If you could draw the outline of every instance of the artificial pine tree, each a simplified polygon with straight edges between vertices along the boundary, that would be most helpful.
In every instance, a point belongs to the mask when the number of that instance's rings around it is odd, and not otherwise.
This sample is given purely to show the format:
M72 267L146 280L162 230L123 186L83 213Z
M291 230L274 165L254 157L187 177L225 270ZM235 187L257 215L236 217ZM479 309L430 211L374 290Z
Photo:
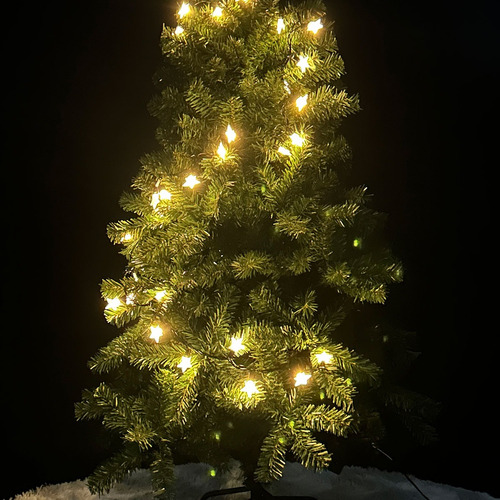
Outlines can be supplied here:
M345 68L323 5L316 0L282 6L275 0L225 0L216 5L205 1L179 6L177 27L164 27L161 39L163 63L156 76L158 91L149 108L158 121L158 150L144 156L140 172L133 182L134 191L121 197L122 207L136 216L109 225L108 235L128 261L123 279L102 281L106 319L122 331L89 362L95 373L107 374L107 382L85 392L76 409L77 418L97 418L121 437L122 448L90 477L90 490L103 493L134 468L150 468L156 491L167 491L172 480L174 463L181 458L223 464L232 456L242 462L248 477L264 483L280 476L287 456L317 470L328 466L332 457L322 439L328 434L343 438L373 424L379 415L372 404L384 382L379 366L353 350L349 342L353 315L362 314L363 303L384 303L388 285L402 280L402 267L379 238L384 216L369 208L366 187L347 184L351 152L338 127L344 118L360 110L357 96L347 94L341 81ZM392 401L404 407L397 392L393 392Z

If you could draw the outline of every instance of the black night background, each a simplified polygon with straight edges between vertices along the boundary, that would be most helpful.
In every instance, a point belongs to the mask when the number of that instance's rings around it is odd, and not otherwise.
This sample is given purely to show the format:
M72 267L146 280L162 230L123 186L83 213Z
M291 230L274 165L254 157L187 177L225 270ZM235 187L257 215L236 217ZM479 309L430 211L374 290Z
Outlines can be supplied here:
M154 92L152 77L160 59L159 38L163 23L172 23L177 4L172 0L89 0L85 2L36 2L29 0L4 7L2 38L3 87L2 112L2 177L4 210L2 228L2 350L1 361L2 464L1 497L5 498L37 486L85 478L106 455L107 438L98 424L75 422L74 407L83 389L98 384L87 368L87 360L116 335L117 329L105 322L99 284L104 277L120 278L125 261L106 237L106 224L124 217L117 201L139 169L139 157L155 148L155 120L148 115L147 104ZM340 51L347 67L347 91L360 94L363 111L345 121L343 130L354 152L353 182L366 184L374 197L374 206L388 214L387 237L406 269L404 284L394 286L383 312L384 321L417 333L421 354L409 375L408 384L444 405L437 423L440 440L432 446L402 451L389 443L386 452L395 456L395 464L386 464L423 478L500 496L498 480L498 329L496 317L498 250L494 215L497 156L488 154L497 125L495 111L500 47L495 37L497 19L492 2L402 2L394 0L327 0L327 17L334 20Z

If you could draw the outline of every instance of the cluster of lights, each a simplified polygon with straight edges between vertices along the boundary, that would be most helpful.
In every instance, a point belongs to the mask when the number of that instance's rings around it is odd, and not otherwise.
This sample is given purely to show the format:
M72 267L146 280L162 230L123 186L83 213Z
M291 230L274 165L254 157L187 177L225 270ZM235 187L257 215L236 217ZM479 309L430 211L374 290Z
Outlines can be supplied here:
M292 145L294 146L301 147L303 146L306 139L302 136L297 133L294 133L289 136ZM281 154L285 156L291 156L291 150L283 146L280 146L277 151Z
M243 338L239 337L232 337L229 349L237 354L246 349L243 343ZM255 381L249 379L245 383L241 391L246 393L249 398L260 391L257 388ZM160 338L165 334L160 325L151 325L149 338L154 340L156 343L160 343ZM294 377L296 387L306 385L312 375L306 372L300 371ZM324 351L315 355L318 363L327 364L331 363L333 356L329 353ZM192 367L191 358L188 356L183 356L177 367L181 369L183 373L188 369ZM107 308L112 309L116 309L122 305L120 298L107 299L108 303ZM159 299L163 297L166 292L158 292L155 298ZM133 296L127 296L127 303L133 300Z
M233 129L229 123L228 125L225 132L226 137L229 144L235 140L237 136L235 131ZM222 141L219 144L217 151L218 156L223 160L225 160L228 152Z
M172 194L168 191L165 189L163 189L158 192L153 193L151 201L151 205L155 210L161 200L162 201L167 200L171 200Z
M319 20L309 22L307 26L307 31L309 31L315 34L319 31L319 29L323 28L323 25L321 19L317 19ZM282 17L277 20L277 31L279 35L285 28L285 23Z
M151 205L155 210L161 201L170 201L172 197L171 193L164 188L152 194ZM228 349L237 355L246 349L242 337L232 337ZM254 380L248 379L240 390L249 398L260 392ZM149 338L159 343L165 331L158 325L151 325ZM297 373L294 378L296 387L308 384L311 374L302 371ZM181 360L177 366L183 373L192 367L191 356L182 356ZM305 55L300 55L297 64L303 74L310 68L309 57ZM307 31L316 34L323 26L321 19L307 23ZM200 182L195 175L190 174L185 179L183 186L193 189ZM290 137L291 144L298 147L302 147L306 139L297 133L292 133ZM106 309L115 310L123 305L120 298L107 299ZM331 363L332 355L324 351L316 356L317 362L325 364ZM308 95L304 94L296 99L295 104L299 112L307 105ZM177 15L181 19L192 11L189 3L182 3ZM228 144L234 141L237 137L235 132L229 124L225 132ZM222 160L226 159L228 151L221 140L217 149L217 154ZM278 18L276 27L278 34L282 33L285 28L285 22L283 18ZM220 6L216 6L213 10L211 16L215 18L221 18L224 12ZM277 151L283 155L290 156L292 151L281 145ZM166 295L166 291L158 291L155 296L156 300L162 301ZM178 24L175 30L175 35L180 35L184 32L184 28ZM126 304L132 305L135 297L131 294L126 297ZM288 82L284 79L284 88L287 93L292 94ZM122 237L122 241L128 241L133 238L129 232Z

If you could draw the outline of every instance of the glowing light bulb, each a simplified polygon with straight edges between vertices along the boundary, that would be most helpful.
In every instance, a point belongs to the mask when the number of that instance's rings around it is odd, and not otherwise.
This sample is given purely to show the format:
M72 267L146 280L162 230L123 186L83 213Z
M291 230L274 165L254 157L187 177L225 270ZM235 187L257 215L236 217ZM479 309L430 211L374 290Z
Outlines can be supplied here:
M182 26L178 25L175 30L174 33L175 35L179 35L183 33L184 32L184 28Z
M131 233L127 233L121 238L121 242L123 242L130 241L132 239L132 235Z
M152 205L153 209L157 209L156 208L160 200L159 199L159 193L153 193L151 200L151 207Z
M279 18L277 22L277 32L280 33L285 27L284 20L281 18Z
M299 372L295 377L295 386L307 385L309 378L312 376L309 374L307 374L303 372Z
M192 367L191 360L191 358L189 357L183 356L180 363L176 366L181 369L183 373L188 369Z
M229 347L230 351L231 350L236 354L240 351L244 350L246 348L243 344L243 339L241 338L232 337L231 340L231 344Z
M289 156L291 155L291 151L286 148L282 146L281 145L278 149L278 152L284 155Z
M165 296L166 295L166 291L163 290L156 293L155 298L157 301L161 301Z
M183 2L178 12L179 17L181 18L183 17L190 12L190 7L189 3L185 3Z
M316 355L316 356L318 363L323 363L328 364L330 363L333 356L325 351L321 352L323 353L317 354Z
M305 140L305 139L296 133L293 133L290 137L291 140L293 145L301 147L303 144Z
M135 295L136 294L130 294L126 296L126 304L129 305L134 305Z
M286 93L291 94L291 89L290 91L289 82L288 84L287 80L284 80L284 86L285 92L288 92Z
M153 193L151 201L151 205L155 210L158 205L160 201L168 200L172 200L171 199L172 196L170 192L165 189L163 189L158 192Z
M310 31L314 33L315 34L317 33L319 29L323 28L323 23L322 25L321 19L317 19L319 20L309 22L307 26L307 31Z
M198 181L195 175L190 175L186 177L185 182L183 185L183 187L188 187L192 189L198 184L201 182L199 181Z
M254 381L252 380L247 380L244 386L241 390L242 392L246 392L248 397L250 397L254 394L259 392Z
M299 56L299 60L297 63L297 67L298 65L303 73L305 72L307 68L311 68L310 67L307 56Z
M212 13L212 17L218 18L222 16L223 12L220 6L216 6Z
M227 151L221 141L217 150L217 152L219 156L221 159L225 159L226 155L227 155Z
M163 189L158 193L160 201L161 200L171 200L172 194L168 191L165 189Z
M155 343L159 343L160 337L163 335L163 331L161 327L159 326L151 326L150 329L151 333L149 338L153 339L157 342Z
M236 134L234 130L232 129L231 125L228 124L225 134L228 140L228 144L229 143L233 142L236 138Z
M307 103L308 98L308 94L301 96L296 99L296 106L300 112Z
M118 308L122 305L120 298L115 298L109 299L108 297L107 302L106 310L107 309L109 309L114 310Z

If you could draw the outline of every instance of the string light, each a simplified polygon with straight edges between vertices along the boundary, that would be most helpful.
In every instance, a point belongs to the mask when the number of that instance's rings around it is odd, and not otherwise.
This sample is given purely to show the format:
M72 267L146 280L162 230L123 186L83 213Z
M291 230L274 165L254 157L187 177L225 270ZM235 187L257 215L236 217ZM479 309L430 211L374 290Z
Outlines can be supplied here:
M232 129L231 125L228 124L225 134L229 143L233 142L236 138L236 134L234 130Z
M130 294L126 296L126 304L129 305L134 305L135 295L136 294Z
M109 299L109 297L107 300L107 304L106 309L109 309L114 310L122 306L122 302L121 302L120 298L113 298Z
M183 17L190 12L190 7L189 3L185 3L183 2L178 12L179 18L181 18Z
M288 92L286 93L291 94L291 92L288 81L286 80L284 80L284 86L285 92Z
M298 65L303 73L305 72L307 68L311 68L310 67L307 56L299 56L299 60L297 63L297 67Z
M220 158L224 160L226 158L227 152L227 151L222 142L221 141L218 147L217 152Z
M321 19L317 19L319 20L309 22L307 26L307 31L310 31L314 33L315 34L317 33L319 29L323 28L323 23L322 25Z
M159 326L151 326L150 329L151 333L149 338L154 339L158 344L160 338L163 334L163 331L161 327Z
M230 351L231 350L236 354L241 351L245 349L245 347L242 342L243 342L243 339L241 338L232 337L231 340L231 344L229 347Z
M156 293L155 298L157 301L161 301L165 296L166 295L166 291L163 290Z
M318 363L323 363L328 364L330 363L333 356L325 351L321 352L323 353L317 354L316 355L316 356Z
M175 35L179 35L183 33L184 32L184 28L182 26L178 25L175 30L175 32L174 30Z
M282 146L281 145L278 149L278 152L284 155L289 156L291 155L291 151L286 148Z
M293 133L290 137L291 140L293 145L301 147L303 144L305 140L305 139L298 134L297 133Z
M301 96L296 99L296 106L300 112L307 103L308 98L308 94Z
M258 393L259 391L254 381L252 380L247 380L244 386L241 390L242 392L246 392L248 397L252 397L252 395Z
M277 30L278 34L280 34L282 30L283 30L285 26L284 21L282 18L279 18L277 21Z
M127 233L121 238L121 242L123 242L130 241L132 239L132 235L131 233Z
M198 181L195 175L190 175L186 177L185 182L183 185L183 187L188 187L192 189L198 184L201 182L199 181Z
M188 369L192 367L191 360L191 358L189 357L184 356L181 358L181 362L176 366L181 369L183 373Z
M299 372L295 377L295 386L307 385L308 381L311 376L310 374L307 374L303 372Z

